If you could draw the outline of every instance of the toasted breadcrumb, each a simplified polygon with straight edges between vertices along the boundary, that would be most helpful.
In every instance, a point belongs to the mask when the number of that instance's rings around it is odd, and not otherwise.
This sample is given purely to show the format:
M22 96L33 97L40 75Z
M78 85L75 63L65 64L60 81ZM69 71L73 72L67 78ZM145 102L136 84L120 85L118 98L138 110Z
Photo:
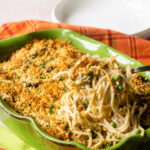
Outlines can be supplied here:
M130 80L130 84L133 89L140 95L150 95L150 82L143 77L139 75L141 74L137 73L135 75L134 73L132 80Z
M67 122L63 120L63 115L58 116L57 112L60 106L60 99L66 91L65 80L68 77L64 75L57 80L52 80L52 77L59 72L67 70L72 67L75 63L83 54L81 51L77 50L67 41L58 39L56 40L34 40L28 44L27 44L22 48L13 53L9 60L4 62L0 64L0 94L1 98L17 112L21 114L26 116L30 116L34 117L37 122L40 126L42 128L48 133L60 139L66 140L71 139L71 135L70 131L66 132Z

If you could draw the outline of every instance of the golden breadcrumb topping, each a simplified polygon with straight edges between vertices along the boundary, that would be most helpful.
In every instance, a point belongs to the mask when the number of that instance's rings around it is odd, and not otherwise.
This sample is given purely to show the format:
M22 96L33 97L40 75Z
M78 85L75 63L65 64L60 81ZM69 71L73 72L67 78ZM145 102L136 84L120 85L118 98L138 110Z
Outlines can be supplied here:
M130 80L130 84L133 89L140 95L150 95L150 82L143 77L139 75L141 74L137 73L135 75L134 73L132 80Z
M60 99L67 90L67 86L65 85L65 81L67 77L66 75L61 76L57 79L53 81L52 77L59 72L67 70L72 67L75 63L83 54L81 51L75 49L68 41L64 41L59 39L55 40L34 40L28 44L27 44L22 48L13 53L9 60L4 62L0 64L0 95L3 100L13 108L17 112L23 115L27 116L31 116L35 118L38 123L45 131L54 136L61 139L68 139L71 134L72 133L66 132L67 128L67 122L64 121L62 114L58 115L57 112L60 106Z

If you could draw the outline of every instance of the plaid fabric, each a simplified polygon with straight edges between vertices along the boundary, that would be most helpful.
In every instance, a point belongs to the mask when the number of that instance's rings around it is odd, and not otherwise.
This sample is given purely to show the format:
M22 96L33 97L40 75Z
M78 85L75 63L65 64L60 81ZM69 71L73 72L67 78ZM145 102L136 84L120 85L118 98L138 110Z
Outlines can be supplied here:
M139 38L134 36L128 35L114 31L106 29L96 28L89 27L77 26L65 24L60 24L49 22L33 20L29 20L25 21L10 23L3 24L0 28L0 39L2 39L21 34L35 31L44 29L48 29L61 28L70 29L90 37L94 39L102 42L113 47L114 48L142 62L147 65L150 65L150 42Z

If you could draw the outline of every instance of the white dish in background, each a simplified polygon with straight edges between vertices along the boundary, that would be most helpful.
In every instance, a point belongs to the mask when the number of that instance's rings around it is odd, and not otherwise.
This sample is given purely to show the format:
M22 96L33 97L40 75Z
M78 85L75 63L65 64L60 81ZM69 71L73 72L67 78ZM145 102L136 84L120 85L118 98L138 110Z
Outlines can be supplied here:
M51 11L54 4L59 0L0 0L0 25L8 22L12 22L24 20L28 20L33 19L40 20L51 21Z
M140 32L149 28L150 26L150 0L61 0L53 7L52 16L52 20L56 22L60 22L65 23L77 25L88 26L103 28L106 28L122 32L128 34L134 34Z

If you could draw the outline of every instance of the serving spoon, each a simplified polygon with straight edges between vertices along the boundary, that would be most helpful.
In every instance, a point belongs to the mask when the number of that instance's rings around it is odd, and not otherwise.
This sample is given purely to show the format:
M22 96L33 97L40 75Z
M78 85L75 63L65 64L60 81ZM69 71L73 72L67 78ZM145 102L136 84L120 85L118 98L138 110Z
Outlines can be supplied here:
M131 70L133 72L131 73L136 73L141 72L150 71L150 65L146 66L135 68Z

